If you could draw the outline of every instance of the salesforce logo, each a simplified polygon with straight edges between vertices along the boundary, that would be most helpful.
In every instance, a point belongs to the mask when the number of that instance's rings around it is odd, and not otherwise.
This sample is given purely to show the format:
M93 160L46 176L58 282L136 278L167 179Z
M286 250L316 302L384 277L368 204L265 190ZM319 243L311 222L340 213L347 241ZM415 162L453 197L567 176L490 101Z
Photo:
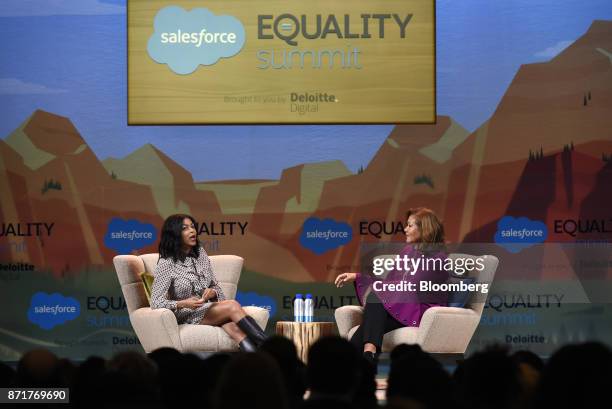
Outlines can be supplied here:
M235 298L242 306L255 306L263 308L268 310L270 318L275 315L276 309L276 303L273 298L269 296L261 295L255 292L242 292L238 291Z
M538 221L533 221L525 217L515 218L510 216L506 216L499 220L494 238L494 241L512 253L518 253L523 249L545 241L547 237L548 233L546 225L542 222Z
M32 296L31 302L27 313L29 321L43 329L49 330L58 325L64 324L67 321L73 320L80 315L80 304L74 297L65 297L58 293L49 294L42 292L38 292Z
M147 50L150 57L158 63L168 65L175 73L183 75L190 74L196 70L199 65L213 65L221 58L228 58L238 54L245 44L245 30L243 25L237 18L227 15L217 16L205 8L195 8L188 12L179 6L168 6L160 10L157 14L154 21L154 32L148 41Z
M302 232L300 236L300 244L304 247L319 255L348 243L352 240L352 229L349 224L342 222L338 222L329 218L322 220L312 217L306 220L303 226Z
M113 218L110 222L106 233L104 237L104 245L120 254L129 254L134 250L148 246L156 241L156 229L152 224L139 222L138 220L132 219L125 221L119 218Z

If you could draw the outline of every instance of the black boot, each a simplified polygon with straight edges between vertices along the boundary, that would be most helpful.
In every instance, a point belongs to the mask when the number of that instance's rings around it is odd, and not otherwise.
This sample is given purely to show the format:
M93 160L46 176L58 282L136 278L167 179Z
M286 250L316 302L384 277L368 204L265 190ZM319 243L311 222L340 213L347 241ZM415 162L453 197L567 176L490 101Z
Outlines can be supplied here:
M257 348L255 344L247 337L246 337L239 343L239 347L242 352L256 352Z
M246 316L247 319L252 325L256 330L256 333L254 341L257 345L259 347L268 338L263 330L258 324L253 317L249 316Z
M242 319L237 322L238 327L254 342L258 348L266 339L266 335L253 318L247 315Z

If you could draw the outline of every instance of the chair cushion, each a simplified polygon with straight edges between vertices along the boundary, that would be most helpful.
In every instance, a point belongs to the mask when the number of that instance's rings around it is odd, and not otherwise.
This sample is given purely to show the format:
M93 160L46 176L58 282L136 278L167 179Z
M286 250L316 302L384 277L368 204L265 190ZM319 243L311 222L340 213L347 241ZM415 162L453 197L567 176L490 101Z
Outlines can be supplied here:
M382 352L388 352L392 351L394 347L398 345L403 343L408 344L417 344L418 342L419 327L402 327L389 332L384 335L383 338Z
M182 352L201 351L208 351L212 352L219 351L225 352L230 351L236 351L238 346L221 327L208 325L182 324L179 327L179 334L183 348Z
M418 339L419 327L402 327L389 332L384 335L383 338L382 352L389 352L396 346L403 343L410 344L416 344ZM350 339L358 328L360 326L355 326L348 331L348 339Z
M151 301L152 285L153 287L154 276L146 271L139 274L139 275L142 281L145 291L146 298L150 305Z
M449 292L448 305L450 307L465 308L466 305L470 297L470 291L466 291L456 290L458 291ZM459 284L462 282L467 285L475 283L476 279L475 277L465 277L461 278L456 276L450 276L447 283L452 284Z

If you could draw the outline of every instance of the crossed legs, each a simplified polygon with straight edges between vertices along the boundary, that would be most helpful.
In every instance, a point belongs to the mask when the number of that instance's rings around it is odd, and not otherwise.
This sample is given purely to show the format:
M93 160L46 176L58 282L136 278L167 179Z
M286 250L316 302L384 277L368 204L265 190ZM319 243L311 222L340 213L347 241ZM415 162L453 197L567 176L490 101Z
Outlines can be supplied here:
M235 341L238 343L245 339L246 335L238 326L236 323L245 317L246 313L238 302L234 300L225 300L213 303L206 313L205 317L200 322L200 324L221 326L226 333Z

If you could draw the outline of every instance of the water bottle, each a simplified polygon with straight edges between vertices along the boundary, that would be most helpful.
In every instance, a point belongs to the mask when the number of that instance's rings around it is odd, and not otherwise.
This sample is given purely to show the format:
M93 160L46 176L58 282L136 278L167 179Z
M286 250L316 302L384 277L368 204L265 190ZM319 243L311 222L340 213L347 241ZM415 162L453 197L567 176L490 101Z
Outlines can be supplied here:
M314 307L313 303L312 294L306 294L306 299L304 303L304 310L305 322L313 322L314 311Z
M304 320L304 301L301 294L297 293L295 298L294 305L294 321L297 322L303 322Z

